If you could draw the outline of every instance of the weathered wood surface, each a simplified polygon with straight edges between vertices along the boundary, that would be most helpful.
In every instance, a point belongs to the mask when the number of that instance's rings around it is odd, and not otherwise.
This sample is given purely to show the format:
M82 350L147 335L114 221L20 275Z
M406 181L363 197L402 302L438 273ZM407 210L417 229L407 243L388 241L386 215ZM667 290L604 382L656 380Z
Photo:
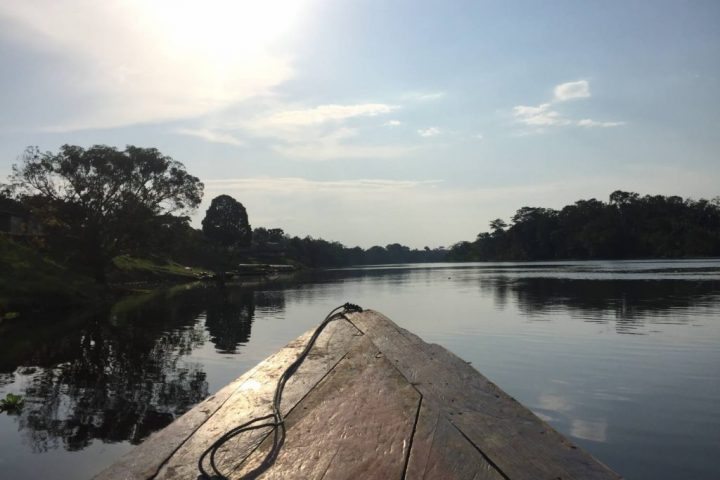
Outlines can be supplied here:
M296 357L304 347L312 332L307 332L201 403L164 429L153 434L141 445L126 454L117 462L96 476L98 480L112 479L133 480L156 478L195 478L197 474L197 460L201 453L219 436L229 428L270 412L272 396L277 378ZM284 414L290 409L286 406L305 395L347 352L359 332L347 322L333 322L325 330L302 367L287 384L283 401ZM241 439L249 443L258 442L258 431L245 434Z
M308 340L310 331L274 356L264 362L261 367L242 384L233 397L190 438L182 446L163 467L156 479L193 478L197 476L197 461L203 451L225 432L235 426L272 412L272 398L278 377L293 362ZM299 370L290 379L286 385L281 406L282 413L287 415L347 353L361 337L360 332L347 322L333 322L328 326ZM219 454L218 464L224 472L230 462L242 460L264 439L265 433L261 430L254 430L232 439Z
M300 404L287 418L287 438L273 466L262 478L286 479L292 471L292 478L315 479L324 478L381 479L402 477L421 396L393 367L369 340L364 338ZM230 477L239 478L255 468L258 462L249 461ZM263 459L271 443L269 438L251 458Z
M368 311L364 314L351 316L354 325L374 342L426 399L430 399L442 407L444 416L508 479L596 479L619 478L616 474L574 445L457 356L439 346L426 344L415 335L401 328L377 312Z
M281 408L286 417L286 438L272 466L263 472L260 478L340 479L377 478L498 480L503 479L616 479L620 477L586 453L580 450L458 357L439 346L427 344L377 312L369 311L348 315L351 323L340 320L330 324L319 338L309 357L287 384ZM312 332L308 332L163 429L95 478L102 479L197 479L197 458L215 439L236 425L271 412L271 401L277 378L296 357ZM222 447L217 455L220 471L234 479L254 470L270 450L273 442L267 431L257 430L239 435Z

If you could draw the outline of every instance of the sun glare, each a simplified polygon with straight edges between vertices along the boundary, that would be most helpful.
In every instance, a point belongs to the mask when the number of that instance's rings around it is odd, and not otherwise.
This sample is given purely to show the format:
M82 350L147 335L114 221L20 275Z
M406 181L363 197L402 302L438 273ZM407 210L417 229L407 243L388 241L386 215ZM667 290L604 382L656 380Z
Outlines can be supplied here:
M266 51L296 24L306 2L294 0L265 0L261 1L215 0L193 1L161 0L147 3L143 7L153 18L153 23L160 27L159 34L163 36L169 48L178 50L170 53L181 54L191 52L200 54L225 62L240 60L244 56Z

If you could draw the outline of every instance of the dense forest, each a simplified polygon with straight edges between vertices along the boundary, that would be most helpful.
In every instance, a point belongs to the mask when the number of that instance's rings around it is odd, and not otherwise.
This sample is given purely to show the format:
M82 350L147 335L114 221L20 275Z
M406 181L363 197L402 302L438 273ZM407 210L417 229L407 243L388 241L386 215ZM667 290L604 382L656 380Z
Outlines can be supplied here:
M474 241L459 242L451 247L447 259L454 261L471 261L503 260L514 261L568 259L612 259L705 257L720 256L720 198L705 200L684 199L678 196L647 195L643 196L633 192L616 191L611 194L607 203L594 199L578 201L559 210L535 207L524 207L518 210L509 224L500 218L490 222L490 232L480 233Z
M123 150L102 145L86 148L64 144L56 154L29 147L21 157L22 162L14 167L8 184L0 186L0 268L13 274L0 280L0 289L18 289L9 277L33 277L45 285L54 284L53 291L64 291L66 285L82 282L62 282L75 274L83 278L92 278L99 286L136 280L138 275L128 275L127 270L151 270L154 275L195 275L207 271L223 272L237 269L240 263L286 263L309 267L333 267L363 264L442 261L447 253L444 249L413 250L397 243L364 249L310 237L290 237L280 228L252 228L247 211L239 201L227 195L216 196L203 216L201 229L193 227L190 218L202 201L204 186L200 180L186 171L184 165L152 148L127 147ZM34 283L23 294L38 289Z
M272 228L258 227L251 230L249 243L220 248L203 230L193 228L187 220L168 227L164 235L163 253L181 263L211 268L219 262L252 263L289 263L312 268L321 268L381 264L435 262L445 261L448 251L443 248L429 249L415 249L396 243L364 249L358 246L348 247L339 242L308 236L303 237L287 235L281 228Z
M491 232L480 233L475 240L458 242L449 249L413 249L396 243L364 249L318 238L286 235L281 228L252 227L246 209L239 201L225 194L213 198L199 229L192 226L190 216L201 203L204 187L198 178L187 173L183 165L152 148L95 146L88 149L66 145L56 154L29 148L22 157L23 163L15 167L9 183L0 188L0 267L25 277L30 264L36 278L45 270L50 278L71 278L53 273L63 269L94 280L99 285L128 280L117 271L155 264L162 272L196 274L196 269L225 272L247 263L286 263L313 268L376 264L452 261L661 258L720 256L720 200L691 200L676 196L648 195L619 191L612 193L607 203L594 199L578 201L559 210L536 207L521 207L508 223L499 218L490 222ZM28 261L31 250L41 257Z

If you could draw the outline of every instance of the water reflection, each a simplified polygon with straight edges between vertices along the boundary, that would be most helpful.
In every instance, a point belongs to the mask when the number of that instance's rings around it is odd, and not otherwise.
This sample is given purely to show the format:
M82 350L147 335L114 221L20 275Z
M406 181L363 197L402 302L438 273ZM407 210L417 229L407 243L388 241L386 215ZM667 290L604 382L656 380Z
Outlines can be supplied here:
M192 407L216 388L273 351L300 332L326 313L326 308L348 300L385 311L413 312L412 331L444 344L503 380L502 387L525 395L523 401L545 419L579 441L613 448L607 459L620 458L617 469L630 471L635 461L624 464L625 443L634 441L633 433L623 433L624 424L635 422L656 398L674 399L682 392L690 392L709 406L702 407L693 428L716 432L717 411L707 399L717 398L716 366L717 342L704 340L717 334L720 305L720 278L714 265L710 270L697 263L644 262L636 268L627 262L617 265L469 265L390 267L311 272L269 284L226 288L179 288L127 299L107 310L0 323L0 394L11 392L25 395L26 407L18 417L0 417L0 462L6 475L28 473L27 450L54 453L29 457L52 470L59 458L87 463L107 445L88 447L95 441L107 443L138 442ZM678 324L683 335L673 340L673 350L665 350L667 324ZM579 328L565 335L571 322L597 322L608 328ZM64 465L66 477L74 477L75 465ZM615 333L653 333L645 337L619 336ZM686 412L687 399L679 398L677 411ZM653 421L648 432L666 431ZM447 315L448 304L462 314ZM637 441L645 448L649 434Z
M19 428L25 433L34 451L39 452L61 447L69 451L82 450L96 438L106 442L129 441L135 445L151 433L165 426L208 395L208 384L203 365L187 361L184 357L209 341L219 353L235 353L240 345L249 341L256 303L255 292L245 289L198 288L173 290L126 300L105 311L4 325L0 335L0 382L21 384L27 404L17 419ZM261 295L261 302L266 307L283 304L281 291L270 295Z
M207 300L207 310L205 324L212 342L220 353L226 353L231 354L236 353L238 345L249 341L252 323L255 312L255 304L253 291L219 289L210 291Z
M607 442L607 420L601 420L595 421L579 419L573 419L571 423L571 428L570 433L573 437L596 442Z
M285 302L285 291L276 286L277 290L268 290L255 292L254 301L255 306L259 313L268 314L282 314L285 310L286 307Z
M656 324L685 324L692 321L704 307L714 308L720 295L720 281L654 280L582 280L563 278L515 278L497 276L493 277L480 277L478 281L482 293L493 296L496 307L504 310L508 302L508 296L512 296L516 305L524 315L541 320L547 315L565 312L576 318L586 321L606 324L614 320L618 333L636 333L637 328L647 323Z
M616 332L626 334L644 334L643 328L647 325L675 324L680 325L692 323L703 311L714 313L720 300L720 267L716 266L717 262L707 261L713 266L704 266L698 261L676 262L658 262L638 261L634 262L583 262L576 264L511 264L449 265L442 268L430 268L419 264L403 270L400 266L383 266L333 271L304 279L309 283L339 283L351 280L362 285L370 282L373 287L397 288L422 284L443 291L450 283L458 291L467 286L479 285L481 296L492 298L495 308L502 311L514 305L523 316L535 321L549 321L558 313L588 322L614 325ZM707 274L700 279L698 272Z
M563 423L569 423L568 429L571 436L580 439L596 442L607 442L607 420L603 418L597 418L592 420L584 418L579 418L576 416L584 413L576 411L576 406L572 400L561 394L557 393L541 393L537 399L534 413L546 422Z

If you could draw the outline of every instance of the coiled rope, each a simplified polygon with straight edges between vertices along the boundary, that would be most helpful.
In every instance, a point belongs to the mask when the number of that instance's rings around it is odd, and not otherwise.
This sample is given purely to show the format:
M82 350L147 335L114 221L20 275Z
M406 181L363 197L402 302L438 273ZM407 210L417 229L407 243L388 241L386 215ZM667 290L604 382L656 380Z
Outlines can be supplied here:
M303 350L296 359L281 375L276 386L273 398L272 413L249 421L226 432L204 451L198 459L198 469L200 473L197 480L230 480L221 473L216 464L216 455L219 449L231 439L244 432L264 428L271 428L273 433L273 446L260 465L243 476L242 479L254 479L268 468L274 461L284 441L285 435L285 419L280 409L283 391L287 382L303 363L321 333L328 324L335 320L342 318L348 320L345 314L351 312L360 312L364 310L359 306L348 302L331 311L316 329ZM203 466L204 460L208 456L212 474L208 473ZM257 422L269 421L263 424Z

